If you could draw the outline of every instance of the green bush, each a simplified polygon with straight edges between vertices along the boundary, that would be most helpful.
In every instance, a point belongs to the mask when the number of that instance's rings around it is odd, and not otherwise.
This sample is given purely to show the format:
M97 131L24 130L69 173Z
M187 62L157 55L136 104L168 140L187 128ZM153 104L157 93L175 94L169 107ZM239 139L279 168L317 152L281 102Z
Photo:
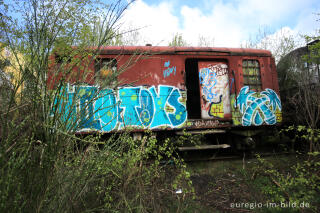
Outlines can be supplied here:
M135 141L128 133L117 136L113 136L103 143L98 136L91 136L81 139L80 143L88 143L78 150L74 147L79 147L77 139L70 140L62 146L58 152L52 152L55 147L35 141L27 141L18 147L13 148L9 155L1 156L1 173L0 190L1 194L0 207L0 212L57 212L106 211L151 212L174 208L175 210L182 209L185 204L174 192L179 188L183 188L183 193L179 197L185 197L193 194L190 177L182 160L174 156L174 148L171 141L167 140L161 145L151 133L144 136L141 141Z
M258 164L254 169L254 181L256 185L268 198L268 203L275 203L280 204L273 210L284 210L280 203L287 205L286 209L290 209L293 211L308 211L317 212L320 207L320 157L319 153L315 152L316 153L311 153L309 158L300 162L299 161L292 166L288 168L280 170L276 165L262 158L258 154L257 158L258 160ZM297 206L294 208L288 207L289 203ZM298 208L306 203L309 207Z

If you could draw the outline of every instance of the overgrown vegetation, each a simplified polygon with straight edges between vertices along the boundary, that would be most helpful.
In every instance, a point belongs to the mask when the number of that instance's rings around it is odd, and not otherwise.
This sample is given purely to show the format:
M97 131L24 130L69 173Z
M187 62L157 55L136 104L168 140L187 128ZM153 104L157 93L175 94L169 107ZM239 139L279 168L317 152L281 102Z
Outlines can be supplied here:
M312 152L320 150L319 141L319 134L320 104L319 100L320 92L320 75L319 65L320 67L319 55L320 45L319 40L319 36L311 37L306 36L307 46L299 48L282 58L277 67L279 75L279 81L281 98L284 106L283 111L284 117L284 121L289 127L285 131L291 134L292 138L301 140L306 144L308 144L308 148L303 151Z
M1 198L1 211L6 212L94 212L99 211L108 212L112 211L143 212L170 210L181 212L188 204L183 202L187 197L191 198L193 193L191 182L187 179L190 177L182 160L175 157L172 141L167 140L161 146L152 135L146 135L138 142L133 140L130 134L123 134L118 136L114 136L104 141L98 136L88 136L79 141L67 139L67 143L61 142L63 147L38 141L25 139L25 143L16 145L3 159L1 166L3 177L0 182ZM183 195L176 195L175 191L183 187ZM57 149L58 153L51 150Z
M282 56L277 68L279 76L279 83L282 102L284 106L283 111L284 121L287 126L281 131L290 137L299 153L299 160L289 167L284 169L279 169L276 163L270 162L257 155L258 164L255 168L254 175L256 180L264 182L259 187L267 197L270 202L282 203L287 205L279 206L274 210L281 212L287 209L298 212L319 212L320 178L320 161L319 157L320 145L319 123L320 115L320 105L319 98L320 94L319 55L320 45L318 32L318 36L309 37L305 35L307 46L299 48L294 51ZM305 203L310 205L306 208ZM295 208L289 205L295 205Z
M308 211L316 212L319 207L320 181L320 170L319 153L312 153L310 158L306 159L302 159L295 164L285 169L278 170L274 164L267 160L262 158L258 155L257 157L258 161L258 165L254 169L254 176L258 176L258 179L262 182L261 189L263 193L267 195L269 203L274 203L281 204L274 209L279 209L292 208L296 211L304 211L305 209Z

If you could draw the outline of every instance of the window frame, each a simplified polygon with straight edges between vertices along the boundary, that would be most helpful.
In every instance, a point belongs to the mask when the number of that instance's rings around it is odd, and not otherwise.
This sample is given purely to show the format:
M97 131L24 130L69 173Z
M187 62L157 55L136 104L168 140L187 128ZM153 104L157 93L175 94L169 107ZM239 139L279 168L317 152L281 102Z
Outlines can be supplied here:
M95 82L101 83L102 81L106 81L109 75L110 76L114 76L114 75L118 69L118 63L116 59L111 57L100 57L95 60L94 68L95 78ZM102 69L106 66L107 66L106 72L104 75L106 76L102 76L103 73L101 73ZM111 66L108 65L110 64Z
M243 59L242 62L243 83L244 86L249 86L249 89L256 92L261 92L262 90L261 68L261 64L259 60L257 59Z

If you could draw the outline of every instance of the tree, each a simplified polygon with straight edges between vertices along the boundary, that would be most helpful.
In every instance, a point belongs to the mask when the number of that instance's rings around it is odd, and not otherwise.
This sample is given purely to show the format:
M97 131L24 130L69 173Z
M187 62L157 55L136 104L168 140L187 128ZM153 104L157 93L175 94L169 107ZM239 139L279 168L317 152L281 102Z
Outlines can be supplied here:
M303 125L297 129L302 134L309 145L308 150L309 152L318 151L320 150L319 139L319 133L318 129L320 125L320 67L320 50L319 33L319 29L316 36L305 36L305 38L307 45L296 49L285 56L281 59L277 66L279 77L280 91L282 100L284 104L283 112L288 115L289 119L287 120L296 125Z
M14 63L9 64L13 71L17 74L13 82L13 90L0 90L2 94L8 95L8 102L0 107L0 172L2 176L0 183L0 212L7 212L35 212L46 211L42 208L52 209L50 211L69 211L63 208L75 208L65 202L50 206L50 199L56 200L57 195L52 195L53 184L59 187L52 177L57 175L57 168L66 163L65 159L68 152L74 149L77 140L74 135L76 128L70 128L70 120L65 115L67 108L63 95L66 91L66 83L75 67L81 67L83 73L75 80L75 84L83 83L89 72L89 64L94 61L99 53L101 46L110 44L114 41L120 26L119 20L129 4L125 1L118 0L106 4L99 0L42 0L8 1L0 1L0 42L5 45L13 58ZM48 82L48 75L54 75L56 80L53 90ZM74 127L80 123L72 120ZM93 50L90 45L97 45ZM79 95L73 103L77 103ZM19 93L19 88L23 89ZM72 158L74 163L76 158Z
M179 47L186 46L190 46L191 44L183 38L182 34L180 33L175 33L171 41L169 42L168 46L175 46ZM200 47L213 47L214 45L214 38L209 36L205 36L199 35L198 42L196 45Z
M214 38L202 36L199 36L198 45L200 47L213 47L214 45Z
M307 133L309 144L309 152L318 151L320 150L320 144L319 133L316 129L320 127L320 87L320 71L319 73L320 66L320 41L319 43L320 36L315 36L317 37L312 37L313 42L307 44L307 53L302 57L303 65L296 73L297 79L297 90L291 100L292 103L295 104L298 117L308 128Z
M144 39L142 37L141 33L140 33L138 28L128 28L130 29L123 30L121 34L120 32L121 42L123 45L134 46L142 42L143 42Z
M4 2L0 10L12 15L5 17L1 16L1 27L5 35L2 39L17 62L16 71L20 73L21 79L16 79L15 89L12 97L16 96L17 90L24 82L27 85L23 102L29 102L35 121L39 119L46 122L56 122L51 119L50 113L53 99L49 90L47 80L50 71L50 56L54 54L60 57L59 61L63 66L55 67L54 73L63 73L63 76L58 87L62 87L62 85L74 67L83 65L84 75L81 77L86 77L86 72L88 72L88 63L82 63L90 57L92 61L102 45L112 44L117 38L116 32L120 26L118 22L122 14L128 5L120 0L108 5L98 0L81 1L75 0L70 1L66 0L28 0L30 1ZM15 98L12 98L8 106L7 111L14 105ZM88 47L94 45L97 47L94 52L88 51ZM79 77L78 82L84 82ZM77 45L77 49L72 47ZM20 53L24 57L19 57Z
M275 58L276 63L278 63L281 59L283 57L293 50L301 45L297 38L294 37L289 28L283 28L280 30L276 32L274 32L266 28L263 29L259 28L258 33L254 36L252 36L249 40L244 42L243 47L248 48L252 48L265 49L271 51L273 55Z
M172 41L170 41L168 45L171 46L177 47L188 46L188 45L187 41L183 39L182 34L176 33L173 38Z

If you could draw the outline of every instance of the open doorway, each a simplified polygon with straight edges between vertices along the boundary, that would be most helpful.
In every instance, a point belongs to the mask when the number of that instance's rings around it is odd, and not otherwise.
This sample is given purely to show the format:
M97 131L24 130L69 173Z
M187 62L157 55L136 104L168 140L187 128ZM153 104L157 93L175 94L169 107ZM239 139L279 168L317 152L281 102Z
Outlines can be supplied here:
M186 59L185 64L186 78L187 98L187 105L188 119L201 119L201 112L200 93L199 80L198 63L198 59Z
M230 95L229 86L229 80L228 61L221 59L187 59L185 62L186 77L187 99L187 103L188 119L228 119L231 115Z

